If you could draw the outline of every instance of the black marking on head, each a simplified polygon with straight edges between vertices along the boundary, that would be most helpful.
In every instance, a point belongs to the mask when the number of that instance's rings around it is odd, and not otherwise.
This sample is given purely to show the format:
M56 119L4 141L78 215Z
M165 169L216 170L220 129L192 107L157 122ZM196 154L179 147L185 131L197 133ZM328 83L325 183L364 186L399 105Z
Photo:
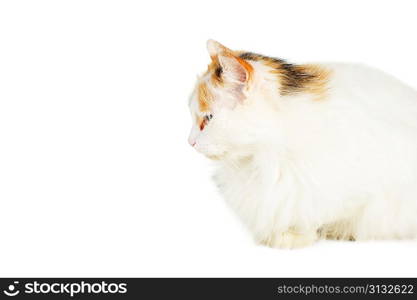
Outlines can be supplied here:
M258 54L257 54L250 52L245 52L239 55L239 57L243 59L256 61L260 59L261 56Z
M282 95L286 95L301 91L310 83L316 78L315 74L308 73L306 69L300 66L289 63L282 59L278 58L270 57L250 52L244 52L239 55L240 58L248 60L257 61L264 61L268 65L273 68L276 73L280 75L281 86L280 93Z
M303 68L299 66L287 63L283 63L281 67L282 72L281 89L281 95L286 95L301 91L308 85L318 77L314 74L309 73Z
M263 60L271 63L282 64L286 62L283 59L265 56L264 55L251 52L244 52L239 55L240 58L248 60L257 61Z

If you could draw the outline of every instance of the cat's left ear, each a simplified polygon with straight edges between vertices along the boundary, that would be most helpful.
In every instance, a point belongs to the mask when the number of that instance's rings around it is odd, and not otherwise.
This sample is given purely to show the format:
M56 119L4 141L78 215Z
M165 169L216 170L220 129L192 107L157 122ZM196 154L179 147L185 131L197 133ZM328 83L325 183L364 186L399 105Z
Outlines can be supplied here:
M247 62L243 59L236 55L233 51L221 44L216 41L212 40L207 40L207 48L210 55L213 60L218 62L222 68L222 72L223 76L227 81L242 84L246 83L249 79L250 75L252 71L252 66Z
M249 77L249 72L250 72L249 68L245 67L245 62L237 57L224 53L218 55L218 59L219 63L222 68L223 72L223 76L228 82L240 84L244 84L248 81Z

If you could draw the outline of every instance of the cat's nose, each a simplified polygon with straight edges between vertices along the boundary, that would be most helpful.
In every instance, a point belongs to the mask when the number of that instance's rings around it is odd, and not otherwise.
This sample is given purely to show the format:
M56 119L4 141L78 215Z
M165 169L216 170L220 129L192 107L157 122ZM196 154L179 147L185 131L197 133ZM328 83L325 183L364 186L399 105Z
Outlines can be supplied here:
M193 148L195 146L196 142L196 141L190 138L189 137L188 142Z

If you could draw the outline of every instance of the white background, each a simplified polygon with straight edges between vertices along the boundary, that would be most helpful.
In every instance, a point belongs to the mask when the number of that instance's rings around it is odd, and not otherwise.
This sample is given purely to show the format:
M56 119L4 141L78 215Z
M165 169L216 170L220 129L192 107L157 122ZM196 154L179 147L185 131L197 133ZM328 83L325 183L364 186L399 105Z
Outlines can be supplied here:
M244 49L289 59L293 62L324 61L349 61L362 62L381 68L417 88L417 22L415 1L223 1L1 1L0 9L0 276L417 276L417 242L320 242L313 247L295 251L270 249L256 246L218 194L210 179L210 162L195 152L187 143L190 120L187 101L197 75L210 63L204 44L208 38L213 38L234 49Z

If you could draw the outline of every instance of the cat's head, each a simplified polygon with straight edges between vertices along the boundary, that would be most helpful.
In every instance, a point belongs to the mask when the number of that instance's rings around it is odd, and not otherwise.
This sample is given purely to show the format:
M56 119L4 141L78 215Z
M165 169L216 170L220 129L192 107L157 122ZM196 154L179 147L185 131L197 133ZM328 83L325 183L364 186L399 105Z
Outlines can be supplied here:
M198 79L189 103L193 123L189 139L190 145L210 158L221 159L229 156L246 157L251 155L260 147L285 143L287 134L285 128L289 127L287 114L294 109L293 103L301 103L307 107L321 103L327 96L331 71L319 65L296 65L288 63L284 60L248 52L233 51L212 40L208 40L207 46L211 61L206 72Z
M207 41L207 48L212 61L207 70L197 81L194 91L191 96L189 104L192 117L192 127L188 142L198 151L210 158L219 159L230 153L238 151L251 144L256 134L253 130L250 108L248 101L251 95L251 89L253 82L253 66L236 52L229 49L214 40Z

